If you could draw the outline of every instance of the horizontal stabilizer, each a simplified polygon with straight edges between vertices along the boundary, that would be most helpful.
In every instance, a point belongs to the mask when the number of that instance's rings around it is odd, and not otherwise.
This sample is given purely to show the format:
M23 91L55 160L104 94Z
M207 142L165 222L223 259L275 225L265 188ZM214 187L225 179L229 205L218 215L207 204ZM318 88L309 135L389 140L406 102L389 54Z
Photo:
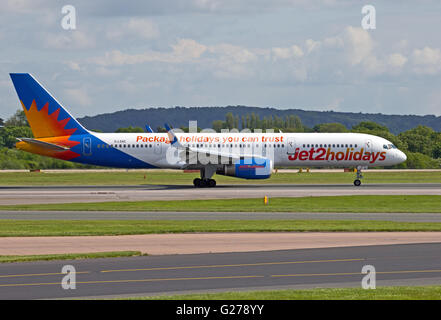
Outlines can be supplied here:
M16 138L20 141L27 142L25 143L36 145L50 150L63 151L68 150L71 148L43 141L30 138Z

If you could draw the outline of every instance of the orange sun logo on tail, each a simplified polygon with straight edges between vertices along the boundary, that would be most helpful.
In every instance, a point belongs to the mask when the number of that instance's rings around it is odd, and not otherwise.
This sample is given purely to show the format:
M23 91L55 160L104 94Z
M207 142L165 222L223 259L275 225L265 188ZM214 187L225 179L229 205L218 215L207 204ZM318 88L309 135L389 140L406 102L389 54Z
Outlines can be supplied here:
M71 136L78 128L64 129L71 118L69 118L58 120L60 108L56 109L53 113L49 114L49 103L46 103L42 109L38 110L35 100L34 99L28 111L22 101L21 103L26 116L36 140L38 140L50 143L67 148L71 148L79 144L79 141L73 141L69 140ZM68 149L60 151L48 149L42 146L26 143L28 142L21 141L16 144L16 148L26 151L56 158L64 160L70 160L79 156L79 154Z
M62 136L69 136L73 134L78 128L65 129L65 127L71 118L67 118L62 120L57 120L60 112L60 108L56 109L54 112L49 115L49 103L46 103L41 110L38 110L35 100L34 99L28 111L25 106L21 101L26 117L30 125L35 138L53 137Z

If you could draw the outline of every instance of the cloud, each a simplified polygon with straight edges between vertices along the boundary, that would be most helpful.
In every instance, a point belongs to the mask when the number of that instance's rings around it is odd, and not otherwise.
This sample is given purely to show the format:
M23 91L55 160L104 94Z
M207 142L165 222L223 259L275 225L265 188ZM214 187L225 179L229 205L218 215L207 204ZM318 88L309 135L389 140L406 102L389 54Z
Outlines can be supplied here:
M371 55L374 46L373 41L369 33L365 30L361 28L357 28L349 26L345 29L344 36L344 44L347 50L346 52L348 60L352 65L356 65L361 63L365 59Z
M170 52L162 52L149 50L145 52L137 54L130 54L124 53L118 50L115 50L105 53L104 57L97 57L89 59L89 62L103 66L117 66L139 64L150 62L180 63L191 62L200 57L207 49L207 47L191 39L180 39L177 44L171 45L173 50Z
M274 61L295 58L300 58L304 56L304 52L303 51L299 46L295 45L292 45L294 46L284 48L276 47L275 47L271 49L273 62Z
M401 68L407 63L408 59L403 54L397 53L393 53L388 56L387 61L390 66L394 68Z
M311 39L309 39L305 41L307 53L310 53L319 49L321 45L321 42L319 41L315 41Z
M229 60L233 62L242 64L254 61L258 60L257 59L256 55L249 50L245 48L238 46L224 43L219 45L209 46L208 51L215 54L225 60Z
M434 74L438 73L441 69L441 53L440 49L434 49L426 46L422 49L414 49L412 56L412 61L415 66L414 71L418 74Z
M85 88L71 88L69 89L65 89L64 92L68 97L70 99L82 106L89 106L92 104L92 100L84 89Z
M92 34L90 33L87 34L83 32L78 30L68 31L63 30L56 34L48 33L43 35L44 41L47 47L55 49L67 50L76 49L83 49L92 48L96 46L96 41Z
M49 2L46 0L2 0L2 12L7 13L34 13L37 11L42 11L49 6Z
M158 26L150 19L144 18L135 17L121 23L114 24L109 28L105 32L107 38L111 40L120 40L124 39L129 36L138 38L147 39L153 39L158 38L160 34Z

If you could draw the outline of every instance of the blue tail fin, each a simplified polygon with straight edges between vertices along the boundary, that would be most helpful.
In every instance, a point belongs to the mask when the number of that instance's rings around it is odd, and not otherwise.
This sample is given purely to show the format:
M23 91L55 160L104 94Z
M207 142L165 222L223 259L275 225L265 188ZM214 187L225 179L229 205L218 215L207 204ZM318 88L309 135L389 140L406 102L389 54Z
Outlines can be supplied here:
M37 138L61 136L66 136L74 134L84 134L88 132L59 102L54 99L44 87L40 84L28 73L12 73L10 75L16 91L19 98L28 121L35 137Z

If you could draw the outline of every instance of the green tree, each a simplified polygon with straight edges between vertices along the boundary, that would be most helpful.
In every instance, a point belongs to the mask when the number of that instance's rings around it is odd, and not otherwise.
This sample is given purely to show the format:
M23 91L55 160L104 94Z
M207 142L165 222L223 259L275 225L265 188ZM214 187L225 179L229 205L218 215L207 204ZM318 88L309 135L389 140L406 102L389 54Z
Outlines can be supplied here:
M140 127L134 127L130 126L128 127L122 127L116 130L115 132L118 133L141 133L145 131Z
M439 143L436 143L433 149L432 153L432 157L436 159L441 158L441 142L437 142Z
M221 120L216 120L212 122L212 128L217 132L221 132L221 130L225 128L225 122Z
M435 160L426 155L420 153L406 152L407 157L407 161L404 163L406 164L406 168L413 169L420 169L435 168L439 168L439 166L438 161Z
M364 121L366 122L361 122L358 124L352 127L352 131L355 132L366 133L364 132L371 131L383 131L390 132L388 128L385 126L384 126L372 121Z
M25 114L23 110L17 110L13 116L6 120L5 125L6 126L14 126L18 127L29 126Z
M343 124L337 123L324 123L314 126L313 130L316 132L336 133L343 132L348 132L348 130Z
M32 131L29 127L19 126L21 127L11 126L6 126L0 130L0 146L11 148L15 147L15 145L18 141L17 138L25 137L29 138L33 137Z
M232 113L230 112L226 114L226 127L231 130L231 129L235 128L235 119Z
M403 132L398 135L399 139L406 143L409 151L412 152L418 152L424 154L428 156L433 156L434 149L438 142L441 142L440 135L432 129L428 127L421 125L417 127L407 131Z
M387 127L371 121L367 121L365 122L361 122L357 125L353 126L351 132L371 134L372 135L378 136L390 141L398 148L403 151L407 151L407 142L403 141L398 137L391 133Z

